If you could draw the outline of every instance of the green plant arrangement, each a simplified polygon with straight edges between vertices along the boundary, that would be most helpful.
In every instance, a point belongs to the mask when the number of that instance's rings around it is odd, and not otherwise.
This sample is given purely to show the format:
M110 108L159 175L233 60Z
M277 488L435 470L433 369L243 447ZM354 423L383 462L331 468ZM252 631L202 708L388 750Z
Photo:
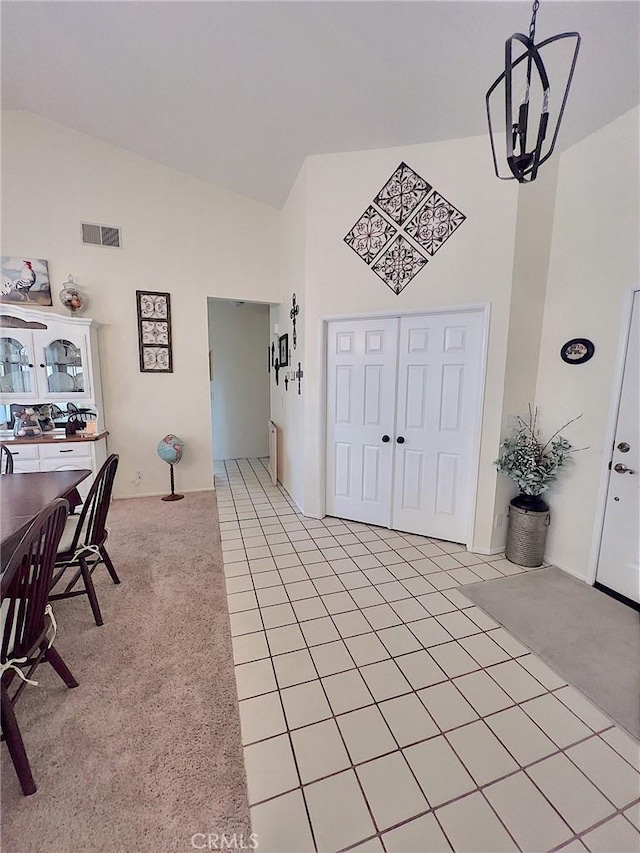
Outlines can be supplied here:
M501 443L499 456L495 463L499 471L505 474L517 484L522 495L538 496L549 488L549 483L556 479L558 470L567 464L573 453L578 451L560 433L583 415L580 415L564 424L544 444L540 437L538 422L538 410L529 406L529 415L528 422L518 416L514 432Z
M510 501L505 552L506 559L518 565L532 568L542 565L547 531L550 520L550 508L541 496L557 476L557 472L566 465L576 450L560 433L579 418L581 414L566 423L544 443L540 436L538 421L538 410L530 405L528 421L518 416L513 433L501 443L499 457L495 462L499 471L505 474L518 485L520 493Z

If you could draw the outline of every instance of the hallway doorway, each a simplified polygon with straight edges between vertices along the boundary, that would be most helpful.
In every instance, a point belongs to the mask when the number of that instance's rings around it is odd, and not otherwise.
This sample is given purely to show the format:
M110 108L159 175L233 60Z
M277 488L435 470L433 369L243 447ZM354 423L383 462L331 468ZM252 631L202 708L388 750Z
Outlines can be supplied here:
M268 456L268 424L270 411L268 362L267 357L269 342L269 304L210 298L206 301L208 305L210 388L213 456L215 462L232 459L263 457Z

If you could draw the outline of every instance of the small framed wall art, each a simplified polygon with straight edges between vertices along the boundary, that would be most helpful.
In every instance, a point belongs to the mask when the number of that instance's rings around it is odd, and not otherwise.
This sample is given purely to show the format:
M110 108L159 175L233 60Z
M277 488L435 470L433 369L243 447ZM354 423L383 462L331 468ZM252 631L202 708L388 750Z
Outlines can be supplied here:
M562 360L569 364L582 364L589 360L593 355L595 351L595 347L593 343L587 339L578 338L567 341L561 348L560 353Z
M170 294L160 292L136 291L138 325L140 372L173 373L171 327Z
M279 367L281 368L285 367L289 365L289 352L288 343L289 337L287 333L279 337Z

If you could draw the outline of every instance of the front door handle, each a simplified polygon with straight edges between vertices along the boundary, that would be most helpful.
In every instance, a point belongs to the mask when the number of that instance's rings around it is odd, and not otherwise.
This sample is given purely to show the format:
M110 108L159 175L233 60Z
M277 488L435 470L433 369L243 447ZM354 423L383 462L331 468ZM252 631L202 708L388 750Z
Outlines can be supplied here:
M382 442L384 443L388 443L390 440L390 436L385 434L385 435L382 436Z
M398 444L402 444L405 442L405 438L402 436L398 436L396 440Z
M627 473L632 474L636 472L621 463L617 463L614 467L614 471L621 474Z

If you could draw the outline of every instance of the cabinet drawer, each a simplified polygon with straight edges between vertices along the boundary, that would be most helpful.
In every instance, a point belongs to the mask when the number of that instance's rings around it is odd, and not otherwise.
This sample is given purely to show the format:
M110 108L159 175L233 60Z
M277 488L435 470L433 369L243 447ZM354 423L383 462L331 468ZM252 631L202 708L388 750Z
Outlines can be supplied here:
M40 459L73 459L74 461L78 457L88 457L89 463L86 467L92 467L90 463L91 460L91 450L86 444L78 443L69 443L59 442L61 443L42 444L40 447Z
M36 472L40 470L38 460L33 460L26 459L24 460L20 457L14 459L13 469L14 473L23 473Z
M20 460L31 460L39 458L38 445L23 445L25 444L13 445L7 443L6 445L12 455L14 462L14 466Z
M87 469L92 470L92 459L89 457L76 457L71 460L63 459L46 459L40 461L40 471L54 471ZM83 502L86 498L89 490L93 481L93 475L88 477L77 486L78 491Z

